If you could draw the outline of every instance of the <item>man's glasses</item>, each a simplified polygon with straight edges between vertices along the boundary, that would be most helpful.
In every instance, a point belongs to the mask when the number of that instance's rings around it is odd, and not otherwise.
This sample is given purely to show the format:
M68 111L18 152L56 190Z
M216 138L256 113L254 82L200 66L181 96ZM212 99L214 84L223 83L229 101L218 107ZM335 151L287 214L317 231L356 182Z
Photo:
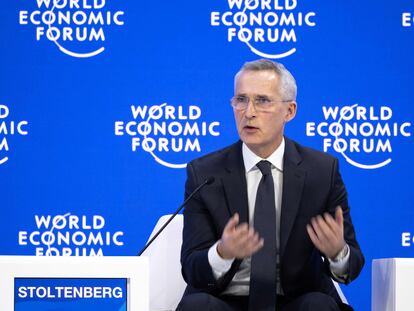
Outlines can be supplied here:
M266 96L255 96L252 101L255 107L256 111L267 111L271 110L274 106L275 103L280 102L289 102L292 100L273 100ZM243 110L247 109L248 105L251 100L251 98L247 96L243 95L237 95L232 98L231 99L231 105L234 109L239 110Z

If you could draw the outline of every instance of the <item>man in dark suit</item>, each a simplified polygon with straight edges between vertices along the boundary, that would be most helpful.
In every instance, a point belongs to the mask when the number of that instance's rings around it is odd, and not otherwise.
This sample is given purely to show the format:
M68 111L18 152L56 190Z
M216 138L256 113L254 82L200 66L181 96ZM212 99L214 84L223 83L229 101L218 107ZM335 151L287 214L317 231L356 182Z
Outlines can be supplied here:
M235 94L231 101L238 131L241 140L233 145L193 161L187 166L186 197L207 178L215 177L214 183L204 188L187 205L184 212L183 242L181 255L182 273L188 286L177 310L274 311L312 310L323 311L353 310L342 303L330 278L346 284L358 276L364 264L364 258L356 239L347 199L347 193L339 172L337 159L329 155L300 145L284 136L284 127L296 114L296 83L293 77L282 64L266 60L259 60L245 64L235 77Z

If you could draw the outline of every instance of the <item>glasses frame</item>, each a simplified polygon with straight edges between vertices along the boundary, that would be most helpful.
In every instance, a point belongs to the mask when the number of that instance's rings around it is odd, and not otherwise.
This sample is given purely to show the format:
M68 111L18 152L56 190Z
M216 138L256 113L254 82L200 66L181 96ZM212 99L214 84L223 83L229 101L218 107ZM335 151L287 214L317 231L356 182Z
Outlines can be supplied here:
M244 95L235 95L230 99L230 103L233 108L234 109L240 111L245 110L247 109L249 104L252 103L256 111L265 111L263 112L270 111L272 107L273 108L275 103L279 103L292 102L295 100L277 100L269 99L269 107L264 108L259 105L261 104L258 104L258 99L261 97L265 97L263 96L255 96L252 101L251 97ZM238 107L238 106L234 104L234 100L238 97L243 97L247 98L247 103L242 107Z

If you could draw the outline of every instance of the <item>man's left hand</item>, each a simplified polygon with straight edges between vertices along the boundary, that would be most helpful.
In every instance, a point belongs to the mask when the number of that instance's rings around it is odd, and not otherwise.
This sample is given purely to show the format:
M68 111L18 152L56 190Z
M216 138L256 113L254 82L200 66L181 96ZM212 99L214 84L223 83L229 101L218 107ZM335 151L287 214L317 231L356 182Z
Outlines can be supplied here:
M335 219L330 214L326 213L322 216L320 215L311 219L311 223L307 225L307 231L311 240L317 249L330 259L334 259L344 247L345 243L343 231L343 215L342 208L338 206L335 212Z

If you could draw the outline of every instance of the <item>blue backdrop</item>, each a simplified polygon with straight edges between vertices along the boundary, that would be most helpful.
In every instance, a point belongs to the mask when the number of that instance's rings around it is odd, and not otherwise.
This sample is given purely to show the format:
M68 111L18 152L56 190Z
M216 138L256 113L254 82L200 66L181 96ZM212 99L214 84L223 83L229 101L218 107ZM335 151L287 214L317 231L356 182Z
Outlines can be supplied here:
M0 33L2 44L0 52L0 253L24 255L134 255L142 247L159 217L174 210L182 200L185 177L184 165L191 159L235 142L237 136L229 100L233 94L233 76L244 62L263 57L272 58L284 63L298 80L298 115L286 128L289 137L311 147L328 152L338 157L348 192L358 239L368 262L360 277L343 291L357 310L370 310L372 258L413 256L414 213L411 200L413 166L410 161L412 149L413 92L414 4L413 0L381 1L324 1L292 0L267 2L230 0L195 1L121 1L105 0L66 1L26 0L0 2Z

